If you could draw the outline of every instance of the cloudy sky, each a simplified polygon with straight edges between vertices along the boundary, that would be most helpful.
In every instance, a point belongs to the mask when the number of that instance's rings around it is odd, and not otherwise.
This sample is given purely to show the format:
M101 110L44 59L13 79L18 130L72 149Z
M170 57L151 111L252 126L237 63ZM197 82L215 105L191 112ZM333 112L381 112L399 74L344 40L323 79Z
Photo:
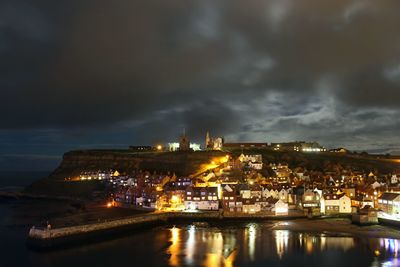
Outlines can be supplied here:
M137 1L131 0L58 0L27 1L19 0L0 0L0 169L53 169L66 150L86 148L122 148L132 144L150 144L175 140L184 128L193 141L203 142L207 129L213 135L224 136L227 141L249 141L272 142L296 140L318 141L328 147L344 146L354 150L383 151L400 151L400 105L400 0L352 0L332 1L310 0L256 0L202 1L156 0Z

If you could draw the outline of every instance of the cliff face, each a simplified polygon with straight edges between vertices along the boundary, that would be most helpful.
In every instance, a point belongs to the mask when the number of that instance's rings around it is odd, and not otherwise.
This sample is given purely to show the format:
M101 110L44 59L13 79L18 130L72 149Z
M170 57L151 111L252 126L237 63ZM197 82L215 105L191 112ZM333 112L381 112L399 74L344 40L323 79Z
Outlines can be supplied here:
M225 155L224 153L216 151L190 152L150 152L136 153L126 150L87 150L83 151L71 151L64 154L63 159L60 165L51 175L36 182L26 189L32 193L51 195L74 196L87 196L95 190L100 190L99 183L95 182L76 183L64 182L64 178L74 177L78 175L83 171L114 170L121 172L129 172L135 170L145 170L160 173L175 173L178 175L189 175L195 173L201 164L210 162L213 158Z
M174 172L178 175L189 175L196 171L200 164L210 162L212 158L224 155L222 152L166 152L158 153L154 152L144 153L132 153L128 151L89 150L87 151L73 151L65 153L62 162L52 175L55 178L65 178L69 176L73 176L78 174L84 170L89 171L106 170L111 169L129 172L136 169L160 172Z

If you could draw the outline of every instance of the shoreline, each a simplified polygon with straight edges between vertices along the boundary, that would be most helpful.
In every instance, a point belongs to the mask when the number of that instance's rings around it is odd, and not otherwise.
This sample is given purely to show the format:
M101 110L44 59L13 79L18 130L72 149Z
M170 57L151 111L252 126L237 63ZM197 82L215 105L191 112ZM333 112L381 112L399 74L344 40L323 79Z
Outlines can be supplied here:
M136 232L140 229L151 228L158 226L176 224L190 225L194 222L199 222L203 221L222 226L230 225L230 223L245 222L252 223L273 222L270 228L271 232L279 230L297 232L304 232L312 234L343 237L347 236L363 238L391 238L400 239L400 231L393 228L381 225L359 226L351 223L351 220L344 218L324 218L316 220L310 220L303 217L295 216L259 216L255 215L249 216L223 216L218 212L205 212L203 213L150 213L132 216L120 219L97 223L66 227L48 230L38 229L31 229L27 240L27 244L31 249L38 250L46 250L103 241L117 238L123 234Z
M83 202L84 208L72 206L78 200L54 199L49 204L48 199L38 198L27 198L23 197L6 203L12 203L15 214L13 224L24 227L28 233L30 227L38 223L40 218L46 213L55 228L50 231L67 230L76 227L88 228L85 230L58 238L32 240L39 242L31 242L32 238L28 238L28 246L35 250L46 250L114 239L127 234L134 234L143 229L152 229L153 227L173 224L189 225L194 222L205 221L222 228L226 225L233 225L239 223L274 223L270 230L281 230L331 236L346 236L368 238L391 238L400 239L399 224L395 225L380 221L381 225L361 226L352 223L348 216L322 217L316 217L312 219L308 219L298 213L294 216L281 216L253 214L238 214L234 215L226 214L222 217L219 212L214 211L208 212L186 213L172 213L165 218L141 223L128 223L114 227L106 227L101 229L90 231L90 227L97 224L112 224L132 218L155 216L157 212L142 213L134 210L115 208L110 209L93 202Z

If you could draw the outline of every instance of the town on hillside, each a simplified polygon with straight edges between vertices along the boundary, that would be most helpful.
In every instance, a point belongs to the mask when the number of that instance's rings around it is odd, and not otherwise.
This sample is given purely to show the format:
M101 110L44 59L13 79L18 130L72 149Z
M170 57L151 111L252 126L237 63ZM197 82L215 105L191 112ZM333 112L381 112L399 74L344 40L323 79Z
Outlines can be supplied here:
M317 143L298 142L282 143L224 143L223 138L212 138L207 132L204 150L223 150L227 147L243 148L239 157L227 152L224 156L214 158L210 161L198 167L197 172L187 176L177 176L173 171L166 173L159 173L142 170L136 170L130 173L116 170L82 171L75 181L99 180L105 183L109 197L107 206L131 209L150 210L160 212L191 212L214 211L227 215L260 214L272 216L288 216L301 214L309 217L320 216L352 215L360 223L376 223L379 216L395 220L400 219L400 172L383 174L373 170L363 171L351 166L328 165L322 170L308 169L301 165L290 165L286 162L270 162L260 154L248 154L244 148L256 148L290 151L301 153L348 153L346 149L342 148L328 151ZM151 150L162 151L187 151L200 149L199 145L191 144L187 135L182 135L179 143L170 143L167 147L159 145L154 147L140 146L131 147L130 150L145 151Z

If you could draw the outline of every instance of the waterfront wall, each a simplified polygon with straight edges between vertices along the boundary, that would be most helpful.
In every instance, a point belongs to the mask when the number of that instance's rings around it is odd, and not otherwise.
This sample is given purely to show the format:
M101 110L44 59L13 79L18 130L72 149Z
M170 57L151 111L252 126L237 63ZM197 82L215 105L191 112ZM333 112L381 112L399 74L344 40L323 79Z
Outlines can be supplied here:
M152 214L142 215L104 222L84 225L52 229L39 229L31 228L29 234L29 238L40 239L45 239L58 238L68 236L84 234L86 233L127 226L130 225L137 225L145 223L150 223L160 221L167 221L170 215L165 213L159 213L157 214Z
M219 212L175 212L163 213L153 213L133 216L131 217L103 222L84 225L67 227L52 229L37 229L33 227L30 229L29 238L42 239L57 238L67 236L83 234L90 232L106 230L106 229L117 228L130 225L137 225L156 222L161 222L185 220L195 221L202 220L211 220L234 219L289 219L304 218L304 215L282 216L277 216L269 214L257 213L259 214L249 214L231 213L223 214Z
M93 237L96 237L101 240L106 234L111 233L121 232L125 230L146 226L159 225L167 223L183 222L208 221L235 220L272 220L304 218L304 215L282 216L276 216L268 214L226 214L215 212L185 212L153 213L141 215L137 215L121 219L103 222L84 225L67 227L52 229L41 229L33 227L30 229L28 237L28 245L34 248L48 248L66 244L72 241L86 241Z

